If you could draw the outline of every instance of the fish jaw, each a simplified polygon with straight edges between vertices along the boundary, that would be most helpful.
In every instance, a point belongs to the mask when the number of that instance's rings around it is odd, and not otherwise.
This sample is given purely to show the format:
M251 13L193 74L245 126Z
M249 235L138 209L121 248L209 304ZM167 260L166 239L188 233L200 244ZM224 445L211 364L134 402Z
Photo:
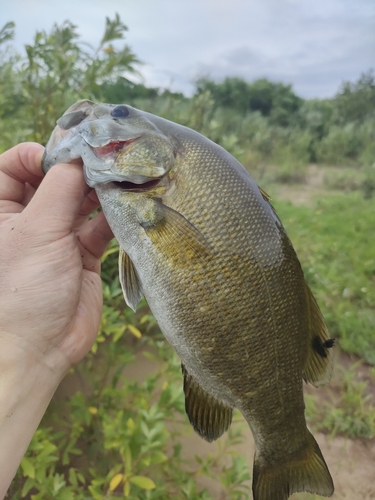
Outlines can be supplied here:
M176 154L173 146L169 140L161 134L153 132L147 132L143 135L120 141L112 141L102 146L90 146L87 158L83 157L85 180L91 187L95 187L99 184L113 182L123 183L123 190L135 190L139 187L143 190L153 187L148 183L161 180L174 167ZM104 166L110 164L110 168L96 168L97 162L102 162ZM140 187L145 184L144 189Z

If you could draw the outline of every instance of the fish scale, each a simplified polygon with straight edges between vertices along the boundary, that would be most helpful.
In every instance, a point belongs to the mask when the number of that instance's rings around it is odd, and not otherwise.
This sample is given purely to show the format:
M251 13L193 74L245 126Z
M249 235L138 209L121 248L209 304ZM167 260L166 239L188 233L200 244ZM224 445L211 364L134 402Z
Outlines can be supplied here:
M69 108L52 135L44 159L45 172L57 162L83 158L85 176L89 185L95 188L107 219L120 245L120 280L127 302L134 310L141 297L145 296L162 332L181 357L186 411L195 430L208 442L216 439L230 427L233 408L239 409L252 429L255 443L253 494L255 500L286 500L293 492L304 491L329 496L334 492L332 480L316 441L306 427L302 386L303 379L317 385L329 381L332 363L331 347L332 343L320 311L305 281L301 267L290 241L267 196L238 162L222 148L194 131L129 106L98 104L83 100Z

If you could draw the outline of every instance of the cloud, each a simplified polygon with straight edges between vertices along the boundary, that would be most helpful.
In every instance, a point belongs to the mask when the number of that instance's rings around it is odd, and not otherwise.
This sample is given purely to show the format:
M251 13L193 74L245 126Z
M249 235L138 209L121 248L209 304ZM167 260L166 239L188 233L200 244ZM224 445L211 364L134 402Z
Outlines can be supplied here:
M375 0L156 0L142 0L126 2L122 0L66 0L62 2L55 0L0 0L0 19L15 21L17 26L17 44L30 43L37 29L50 30L54 22L70 19L76 26L84 41L97 45L104 28L105 16L113 17L117 11L129 29L126 40L140 60L146 63L142 70L147 85L167 87L177 91L192 92L194 79L200 74L210 75L213 79L222 79L228 76L239 76L249 80L264 77L292 84L296 92L304 97L328 97L334 95L342 80L357 79L361 72L375 66Z

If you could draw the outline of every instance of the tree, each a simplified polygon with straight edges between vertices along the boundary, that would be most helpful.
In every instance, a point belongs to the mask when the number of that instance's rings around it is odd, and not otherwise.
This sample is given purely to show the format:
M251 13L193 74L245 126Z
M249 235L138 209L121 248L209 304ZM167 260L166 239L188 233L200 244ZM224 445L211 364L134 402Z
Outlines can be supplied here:
M270 117L272 123L283 126L288 126L291 122L293 117L300 107L303 101L292 90L291 85L284 85L283 83L273 82L266 79L259 79L252 83L249 83L242 79L236 77L232 78L226 78L223 82L217 83L207 78L201 78L196 81L196 94L202 94L209 91L217 106L229 107L242 114L258 111L264 116Z
M371 69L366 72L362 73L357 82L350 82L346 81L342 83L341 88L335 98L336 116L337 121L343 123L347 123L355 121L359 122L364 120L368 117L375 115L375 79L374 70Z
M117 13L112 21L107 16L104 33L96 49L82 44L76 26L68 20L59 25L55 24L49 33L42 31L36 33L33 43L25 46L26 57L12 55L9 59L3 58L0 65L0 87L3 80L8 82L7 88L3 86L2 100L11 103L1 112L4 119L10 112L15 119L14 112L24 127L33 130L27 138L43 143L48 139L57 117L61 115L69 105L82 98L96 99L101 97L101 86L112 84L125 75L138 74L136 67L140 62L127 44L117 50L111 42L125 38L126 27ZM0 40L10 40L14 35L14 23L8 23L0 32Z

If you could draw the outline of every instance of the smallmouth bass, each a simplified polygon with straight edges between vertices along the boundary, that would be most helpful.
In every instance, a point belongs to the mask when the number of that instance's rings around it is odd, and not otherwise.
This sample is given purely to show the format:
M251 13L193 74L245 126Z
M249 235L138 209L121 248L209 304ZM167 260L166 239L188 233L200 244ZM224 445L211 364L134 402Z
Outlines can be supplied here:
M72 105L58 121L46 148L42 169L47 172L54 164L82 159L86 183L95 189L106 217L120 245L119 269L120 279L126 302L134 311L142 296L146 298L162 332L181 358L186 412L196 432L210 442L221 436L231 425L233 408L238 408L251 428L255 443L253 478L253 500L285 500L294 492L305 491L326 496L333 495L333 482L318 445L306 426L302 385L304 380L317 386L329 381L332 367L331 339L320 311L305 281L300 264L290 241L266 194L239 163L221 147L190 129L126 105L98 104L85 100Z

